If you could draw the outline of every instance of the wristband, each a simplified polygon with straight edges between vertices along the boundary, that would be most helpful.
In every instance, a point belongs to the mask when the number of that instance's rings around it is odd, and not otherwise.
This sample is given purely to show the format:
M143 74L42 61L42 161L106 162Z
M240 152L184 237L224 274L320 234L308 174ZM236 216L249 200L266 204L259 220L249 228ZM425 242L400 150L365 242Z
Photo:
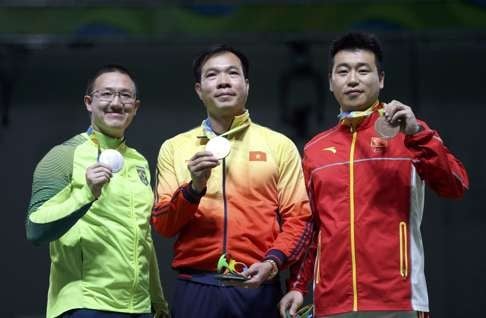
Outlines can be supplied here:
M271 280L272 279L278 274L279 270L277 264L274 260L268 259L263 262L270 263L272 267L272 269L268 277L267 276L267 280Z

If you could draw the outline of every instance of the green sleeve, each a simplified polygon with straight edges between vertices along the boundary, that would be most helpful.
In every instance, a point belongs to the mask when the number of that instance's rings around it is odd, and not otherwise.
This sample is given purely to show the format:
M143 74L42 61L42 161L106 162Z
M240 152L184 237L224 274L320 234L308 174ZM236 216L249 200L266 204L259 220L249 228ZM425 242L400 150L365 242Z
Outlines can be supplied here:
M89 209L94 200L92 193L86 184L82 185L75 185L72 181L73 163L74 153L77 146L85 140L82 136L77 136L61 145L55 147L40 161L35 170L33 179L31 200L29 205L26 226L27 239L31 241L35 244L56 240L69 230Z
M150 271L150 290L151 300L152 306L155 312L155 318L162 318L169 317L169 311L168 304L165 298L161 284L158 264L155 250L154 245L151 239Z

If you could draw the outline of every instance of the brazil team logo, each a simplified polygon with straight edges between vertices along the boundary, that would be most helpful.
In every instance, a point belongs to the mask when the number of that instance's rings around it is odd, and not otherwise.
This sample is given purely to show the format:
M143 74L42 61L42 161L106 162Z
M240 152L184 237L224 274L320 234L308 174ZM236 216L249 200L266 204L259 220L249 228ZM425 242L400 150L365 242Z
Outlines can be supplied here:
M145 168L138 166L136 167L138 175L142 183L146 185L147 187L149 184L149 180L148 182L147 176L145 170Z

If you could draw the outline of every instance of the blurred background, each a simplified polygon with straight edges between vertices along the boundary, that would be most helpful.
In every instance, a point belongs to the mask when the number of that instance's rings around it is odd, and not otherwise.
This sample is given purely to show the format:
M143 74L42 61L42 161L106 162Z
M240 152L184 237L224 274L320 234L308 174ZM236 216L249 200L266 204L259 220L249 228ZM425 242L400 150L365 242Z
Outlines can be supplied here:
M470 175L471 188L462 201L442 200L429 190L427 195L422 229L426 255L426 269L433 317L484 317L486 238L485 189L484 139L480 130L486 113L486 0L421 0L383 1L331 0L312 1L282 0L213 1L113 0L0 0L0 133L3 227L2 231L0 271L4 278L1 290L0 317L44 317L48 284L49 262L47 246L35 247L25 240L24 223L35 165L51 147L88 128L89 118L82 101L86 83L95 68L108 63L120 63L136 73L142 106L127 135L128 143L145 155L154 169L159 147L165 139L200 124L206 112L194 93L191 65L194 56L208 45L225 42L234 45L248 55L251 63L249 109L254 121L285 133L293 139L300 149L311 136L335 124L338 107L328 89L327 53L330 41L346 30L359 30L375 32L382 41L385 51L385 87L380 98L384 101L396 99L412 107L417 116L439 131L447 146L463 161ZM155 236L162 279L168 299L172 293L175 275L171 269L172 241Z

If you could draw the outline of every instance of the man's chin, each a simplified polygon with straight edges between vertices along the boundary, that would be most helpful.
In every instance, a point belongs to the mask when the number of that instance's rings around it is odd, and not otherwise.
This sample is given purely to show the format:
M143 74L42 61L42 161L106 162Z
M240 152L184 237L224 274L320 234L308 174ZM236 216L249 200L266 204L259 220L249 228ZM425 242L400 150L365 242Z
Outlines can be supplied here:
M113 131L123 131L125 130L127 125L126 125L125 121L106 121L104 124L104 128L105 126L106 130Z
M244 110L245 109L239 106L240 105L228 104L220 104L216 106L216 111L221 115L237 115L241 114Z
M228 109L237 108L238 106L233 102L227 101L229 102L221 102L216 104L216 107L219 109Z
M362 111L367 109L368 107L365 102L361 103L354 103L348 104L342 107L342 109L348 112L353 111Z
M125 126L127 121L126 118L105 118L104 122L106 126L116 128L124 127Z

